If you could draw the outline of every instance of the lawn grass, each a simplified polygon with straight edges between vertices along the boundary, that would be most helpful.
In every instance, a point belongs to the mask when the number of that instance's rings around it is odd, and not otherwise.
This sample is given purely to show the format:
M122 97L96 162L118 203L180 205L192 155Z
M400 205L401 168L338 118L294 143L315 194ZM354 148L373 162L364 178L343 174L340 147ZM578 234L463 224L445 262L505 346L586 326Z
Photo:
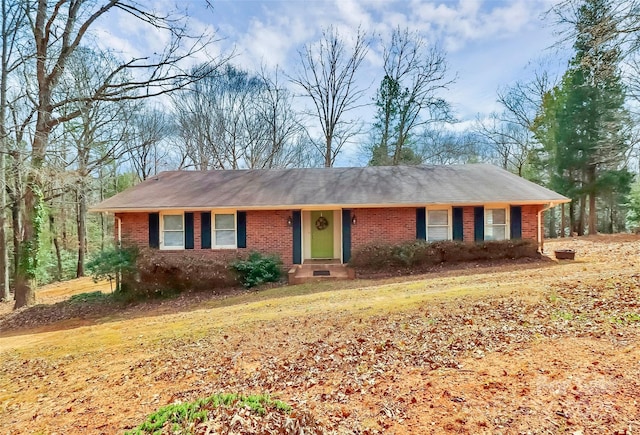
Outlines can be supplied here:
M256 322L275 321L280 319L326 312L355 313L359 316L369 316L413 308L431 300L440 300L465 297L472 298L480 297L489 293L494 294L535 291L539 284L530 278L529 273L539 274L548 268L551 275L564 275L563 270L582 269L575 263L551 263L518 270L511 266L500 272L491 270L465 271L461 275L451 271L434 278L428 276L392 278L381 280L336 281L277 287L211 300L181 312L167 314L163 309L157 314L149 311L144 317L129 318L125 315L114 315L97 320L96 324L70 329L55 330L34 335L20 335L0 340L0 352L28 358L36 348L39 356L54 358L71 352L75 354L121 350L126 351L161 345L164 340L189 338L194 340L217 332L231 325L240 325L247 327Z
M393 359L406 363L407 337L422 337L426 357L433 347L427 340L432 318L434 327L450 326L455 334L443 334L445 345L457 346L457 333L485 327L484 306L498 310L507 299L517 310L503 312L509 315L534 304L548 306L551 314L541 317L542 324L567 323L571 335L571 323L578 323L579 305L567 305L565 288L598 288L602 297L616 295L616 285L632 282L637 271L636 257L623 255L624 261L608 262L585 256L578 261L470 269L413 277L306 284L298 286L269 288L177 307L172 301L130 307L123 313L95 319L71 319L48 326L49 331L16 331L14 336L0 336L0 417L14 435L19 427L30 433L52 433L63 423L75 433L84 433L78 422L95 424L113 422L114 428L134 428L149 414L167 404L176 403L194 387L202 398L214 393L260 394L273 392L295 406L297 399L315 401L318 417L327 414L360 422L360 428L380 428L381 411L399 416L394 393L404 388L403 407L412 408L415 382L436 384L444 379L438 372L431 376L422 364L394 367ZM632 332L640 323L640 313L628 308L607 315L609 329L617 334L618 325ZM371 396L332 397L330 391L348 391L360 377ZM299 373L294 370L302 362L325 378L324 384L312 383L306 370ZM464 306L476 306L478 318L467 324L463 315L446 317L449 312L465 313ZM439 400L449 406L463 406L440 395L433 399L426 387L423 400ZM506 364L525 347L524 343L508 349L509 357L495 360ZM494 376L519 373L525 366L508 367ZM592 367L591 341L585 349L585 367ZM533 380L543 374L537 366L528 369ZM494 316L488 320L499 325L495 331L502 332L502 319ZM541 335L539 342L525 345L546 345L550 337ZM572 373L560 364L554 376ZM337 364L338 369L322 373L325 364ZM472 414L480 418L485 411L479 404ZM267 382L273 372L281 375L279 382ZM208 384L225 386L220 391L208 391ZM461 384L453 381L444 387L444 393ZM293 384L283 382L282 375L290 373ZM360 349L373 358L360 361ZM606 355L619 356L615 349L606 348ZM478 372L490 370L493 365L479 366ZM535 363L536 359L523 355L522 361ZM378 361L387 361L386 369L377 368ZM442 372L449 376L459 372L448 368ZM338 364L352 357L357 364ZM539 368L549 371L554 360ZM516 409L507 400L504 409ZM359 406L349 418L350 408ZM560 418L549 407L553 419ZM102 300L97 294L87 298ZM514 389L509 397L519 397ZM539 355L550 355L546 348ZM469 392L467 404L474 396ZM403 376L409 377L403 387ZM378 336L391 336L385 341Z

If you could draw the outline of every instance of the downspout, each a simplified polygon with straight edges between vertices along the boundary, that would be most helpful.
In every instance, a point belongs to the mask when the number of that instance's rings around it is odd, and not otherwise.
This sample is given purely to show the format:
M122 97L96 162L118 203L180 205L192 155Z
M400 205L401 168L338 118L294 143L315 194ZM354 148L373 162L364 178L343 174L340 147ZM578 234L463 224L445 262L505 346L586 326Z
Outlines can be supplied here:
M121 248L122 244L122 235L121 237L122 223L121 218L117 216L114 216L117 221L117 231L118 237L117 235L118 248Z
M543 207L537 214L538 224L538 250L541 254L544 253L543 229L542 220L542 213L552 208L556 205L552 202Z
M119 250L122 248L122 222L121 218L114 214L114 216L117 222L117 234L118 232L117 241L117 246ZM116 290L121 290L122 282L122 273L120 268L116 274Z

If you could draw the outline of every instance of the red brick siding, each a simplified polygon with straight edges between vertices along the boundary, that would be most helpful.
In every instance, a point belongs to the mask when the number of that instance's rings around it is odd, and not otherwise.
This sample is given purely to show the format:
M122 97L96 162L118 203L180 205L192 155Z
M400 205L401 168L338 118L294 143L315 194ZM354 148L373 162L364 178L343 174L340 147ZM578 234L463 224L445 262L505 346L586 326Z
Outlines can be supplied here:
M148 213L118 213L114 216L121 219L122 238L121 239L124 246L133 245L141 247L148 247L149 242L148 223ZM116 227L116 241L118 236L117 233L118 223L116 218L115 229Z
M194 212L194 249L199 250L197 249L201 249L201 212Z
M522 208L522 239L529 239L540 242L538 239L538 220L537 213L544 207L541 205L523 205Z
M543 205L524 205L522 208L522 238L537 241L538 237L537 220L537 212L542 209ZM467 207L463 207L463 234L465 242L474 242L474 206L469 206Z
M205 255L211 255L226 258L231 252L255 251L278 254L286 267L290 266L293 262L292 255L292 228L287 226L287 220L291 215L291 211L247 211L247 249L225 250L208 249L201 251L201 212L194 212L194 250L161 251L168 253L189 253L195 251L209 252ZM122 239L123 245L135 245L141 247L148 247L148 213L119 213L115 215L122 220Z
M463 208L463 241L468 242L474 242L475 223L474 216L474 206L468 206Z
M247 211L247 249L250 251L256 251L267 253L278 254L282 260L284 265L289 268L293 263L293 229L287 225L287 220L291 216L292 212L288 210L281 210L279 211Z
M351 227L351 246L352 250L356 250L362 246L375 241L390 243L395 243L416 239L416 208L370 208L368 209L353 209L351 213L356 216L357 223Z
M287 219L292 215L290 210L270 210L266 211L247 211L247 248L230 250L201 250L201 212L194 212L194 250L162 251L170 254L209 255L225 258L238 252L255 251L278 254L281 258L285 267L292 266L293 237L292 228L287 226ZM414 240L416 236L416 208L379 208L353 209L351 214L356 216L357 223L351 227L351 249L356 250L362 246L375 241L391 243ZM122 220L122 241L124 245L148 246L148 213L117 213L116 216ZM537 221L537 212L542 209L542 205L524 205L522 209L522 238L537 241L538 236ZM472 243L474 236L474 206L464 206L463 211L463 221L464 241Z

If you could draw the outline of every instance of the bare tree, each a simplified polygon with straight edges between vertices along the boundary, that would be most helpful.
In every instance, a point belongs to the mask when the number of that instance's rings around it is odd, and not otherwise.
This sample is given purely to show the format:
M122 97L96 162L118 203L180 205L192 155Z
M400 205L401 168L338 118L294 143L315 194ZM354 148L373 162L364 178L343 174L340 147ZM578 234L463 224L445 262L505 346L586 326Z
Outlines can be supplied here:
M474 134L467 132L448 131L442 125L437 127L422 130L416 139L416 154L419 158L421 164L435 164L440 165L459 164L471 162L477 160L481 152L478 148L478 141Z
M178 135L182 142L186 164L201 170L210 169L267 168L291 166L299 163L296 147L301 143L297 138L306 133L293 108L291 92L281 85L277 69L272 77L264 69L259 76L228 65L221 73L205 78L174 99L174 106Z
M78 240L76 277L84 276L85 255L87 250L87 221L88 199L91 187L91 175L109 161L119 159L126 151L127 129L136 108L131 100L126 99L117 101L101 100L93 101L87 98L97 86L126 80L121 74L113 75L108 65L114 63L113 57L84 48L79 47L69 59L65 73L61 78L61 85L58 93L65 93L60 99L77 100L64 107L72 111L79 111L80 115L62 125L64 131L70 139L74 152L68 164L73 173L74 184L72 188L76 196L77 212L77 232Z
M190 39L185 29L184 22L173 16L161 16L149 11L133 0L109 0L99 4L91 0L24 0L23 4L32 30L37 88L33 101L31 112L36 119L30 155L30 165L24 197L24 235L22 259L16 278L16 307L32 304L35 299L35 271L40 242L42 199L42 181L39 174L46 157L51 133L55 127L82 115L81 106L74 110L70 109L71 104L96 101L115 101L145 98L165 94L197 81L211 70L219 59L202 65L200 70L186 72L181 63L206 46L211 41L207 38ZM156 31L168 32L171 39L164 52L154 56L134 58L113 65L107 80L96 87L90 95L82 97L62 97L57 100L55 91L58 86L70 59L95 23L112 11L128 14Z
M209 75L175 98L174 103L178 133L185 147L185 155L192 166L199 170L218 169L238 169L242 167L254 167L262 132L257 124L257 104L263 83L258 77L228 64L222 72Z
M168 155L167 140L172 133L172 126L167 114L161 110L153 108L144 108L133 115L129 131L127 135L129 144L127 154L139 180L145 180L149 177L157 174L159 169L163 164ZM164 143L164 148L160 145Z
M10 269L6 231L7 231L7 217L6 213L7 205L7 189L8 179L6 170L7 156L12 148L8 124L9 100L8 91L10 84L10 75L15 72L25 59L17 54L17 46L24 31L26 23L24 9L16 2L1 0L0 6L1 22L0 36L1 40L0 67L0 300L7 300L11 298L9 281Z
M444 53L436 46L428 47L425 41L418 32L411 32L407 29L396 28L393 32L389 43L384 49L384 77L378 90L376 98L377 113L374 128L377 134L372 149L371 163L375 165L410 163L419 163L419 157L415 155L415 151L409 148L410 136L417 129L431 123L452 121L449 104L438 94L446 89L455 80L447 78L447 66Z
M555 84L555 80L551 78L545 70L536 70L534 74L534 78L527 82L517 82L513 85L498 91L498 101L503 108L502 112L495 112L486 118L478 118L474 127L477 134L484 139L492 151L492 159L502 167L523 176L526 165L530 163L533 154L539 146L533 131L534 120L542 103L543 97Z
M260 77L263 82L259 98L257 114L263 133L261 160L260 164L252 167L272 168L277 167L300 167L308 164L301 156L308 152L303 139L307 134L293 106L293 93L284 86L280 79L279 67L270 76L263 66Z
M351 47L348 47L335 28L331 27L322 32L322 37L317 43L308 45L299 53L301 69L295 77L291 78L292 82L302 87L305 96L310 97L323 135L324 143L315 145L323 156L325 167L331 167L344 144L358 132L354 121L346 119L347 113L357 108L365 90L359 86L356 75L368 51L368 41L364 32L358 29Z

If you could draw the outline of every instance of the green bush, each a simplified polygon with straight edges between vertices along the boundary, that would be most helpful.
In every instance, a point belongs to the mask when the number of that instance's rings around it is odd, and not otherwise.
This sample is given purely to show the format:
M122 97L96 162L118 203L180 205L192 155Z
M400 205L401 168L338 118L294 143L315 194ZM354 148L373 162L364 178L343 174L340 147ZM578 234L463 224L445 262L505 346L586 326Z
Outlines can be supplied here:
M247 408L259 415L264 415L268 410L288 414L292 409L289 405L277 400L273 400L267 395L254 395L246 396L235 394L216 394L209 397L197 400L193 402L167 405L147 417L146 421L133 430L125 432L126 435L162 434L167 433L176 434L187 434L196 433L195 428L196 426L209 420L209 413L221 407Z
M100 303L111 300L110 295L103 293L99 291L92 292L88 292L79 294L72 295L69 299L69 304L77 304L90 303L88 304Z
M270 282L275 282L279 281L282 275L282 262L277 256L271 255L264 255L257 252L253 252L245 259L239 259L232 263L231 267L238 273L240 281L244 287L249 288Z
M135 269L136 260L138 253L137 248L116 248L107 249L96 254L86 265L87 269L95 282L102 279L107 279L111 282L118 279L118 274L122 275L131 274ZM121 290L117 288L116 290Z

